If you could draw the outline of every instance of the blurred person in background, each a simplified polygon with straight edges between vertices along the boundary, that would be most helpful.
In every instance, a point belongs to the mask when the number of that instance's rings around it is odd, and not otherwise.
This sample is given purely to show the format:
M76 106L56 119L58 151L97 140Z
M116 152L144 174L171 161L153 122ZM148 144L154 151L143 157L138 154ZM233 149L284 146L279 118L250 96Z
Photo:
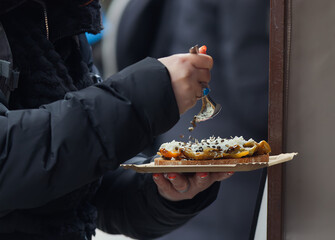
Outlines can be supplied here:
M199 124L192 133L187 130L194 115L198 113L201 107L199 101L197 106L182 116L180 121L169 131L156 137L152 147L146 149L146 153L154 153L162 143L173 140L188 140L187 135L199 139L215 136L225 137L236 136L242 136L260 141L267 138L268 76L268 49L269 45L268 32L268 20L269 0L177 0L155 1L151 0L141 1L130 0L126 1L114 0L107 13L107 20L111 27L104 37L102 47L104 72L108 74L121 69L147 56L160 57L184 51L197 44L205 44L208 48L208 52L215 61L211 74L212 80L210 84L212 98L223 106L222 110L215 118ZM266 169L256 171L235 173L233 177L221 183L220 192L217 201L179 229L160 239L207 239L216 240L227 239L232 240L253 239L257 222L259 209L266 178ZM184 135L185 139L180 139L180 135ZM113 50L117 55L110 54ZM115 17L115 11L119 16Z
M0 5L0 196L0 239L9 240L59 240L90 240L97 227L109 233L121 234L140 239L156 238L172 231L196 215L215 200L221 180L230 177L228 173L213 173L202 177L198 174L187 176L180 174L140 174L118 167L123 162L140 163L148 162L152 159L138 154L151 143L154 137L165 132L178 122L180 115L195 105L197 98L202 92L202 84L208 84L213 61L209 55L180 54L157 59L149 57L126 68L102 82L92 61L92 52L85 36L86 32L97 34L102 29L99 0L1 0Z

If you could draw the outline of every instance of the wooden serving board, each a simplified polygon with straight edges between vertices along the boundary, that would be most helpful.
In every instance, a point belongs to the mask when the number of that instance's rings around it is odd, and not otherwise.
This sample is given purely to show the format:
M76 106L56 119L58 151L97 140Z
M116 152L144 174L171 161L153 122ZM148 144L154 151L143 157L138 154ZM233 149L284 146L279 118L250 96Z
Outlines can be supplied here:
M137 172L142 173L157 173L180 172L226 172L231 171L235 172L244 171L250 171L279 164L292 160L297 153L282 153L282 154L271 156L269 158L269 163L249 163L233 164L211 165L175 165L171 166L163 165L155 165L152 161L152 163L136 165L137 164L121 164L120 166L126 169L131 169Z

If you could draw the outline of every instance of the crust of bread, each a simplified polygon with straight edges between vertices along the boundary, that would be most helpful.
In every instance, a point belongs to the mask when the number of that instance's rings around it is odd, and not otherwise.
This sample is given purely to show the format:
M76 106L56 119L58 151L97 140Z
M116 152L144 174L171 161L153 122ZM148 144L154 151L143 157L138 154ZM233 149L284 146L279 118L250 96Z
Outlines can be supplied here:
M229 159L223 159L203 160L185 160L187 159L179 160L169 160L161 158L158 158L154 159L155 165L217 165L230 164L234 164L245 163L243 164L252 163L265 163L269 162L269 154L264 154L262 155L257 155L248 157Z

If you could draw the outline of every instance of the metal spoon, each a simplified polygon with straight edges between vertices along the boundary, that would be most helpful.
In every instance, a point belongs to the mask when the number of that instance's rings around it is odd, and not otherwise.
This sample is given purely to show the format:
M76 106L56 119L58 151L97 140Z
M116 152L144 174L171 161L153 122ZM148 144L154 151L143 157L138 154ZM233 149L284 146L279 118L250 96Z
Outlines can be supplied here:
M209 96L209 88L207 87L203 88L202 105L200 112L196 115L194 117L192 121L191 122L193 126L194 127L195 127L195 123L198 122L205 121L214 117L219 113L222 108L220 104L215 103L213 99ZM196 46L190 48L189 51L192 54L197 54L199 53L199 49L198 45L194 45Z

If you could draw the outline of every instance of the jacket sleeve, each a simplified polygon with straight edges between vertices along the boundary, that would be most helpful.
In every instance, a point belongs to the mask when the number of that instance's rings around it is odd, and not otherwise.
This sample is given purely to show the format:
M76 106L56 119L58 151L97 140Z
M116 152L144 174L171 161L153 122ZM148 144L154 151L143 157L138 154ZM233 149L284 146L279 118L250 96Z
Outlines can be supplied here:
M179 120L179 113L167 69L156 59L148 58L127 68L103 82L79 91L66 94L65 99L42 106L38 109L9 111L4 105L0 103L0 215L11 210L38 207L79 187L100 177L108 170L115 169L123 162L139 153L151 141L153 137L171 128Z
M115 171L108 172L103 178L102 184L96 196L95 203L98 210L98 228L110 234L123 234L135 239L153 239L169 233L184 224L202 210L208 206L216 199L220 184L219 182L214 183L212 186L196 195L193 199L175 202L169 201L160 196L158 192L157 187L152 178L152 174L145 174L119 168ZM126 162L135 164L148 163L151 159L139 155Z

